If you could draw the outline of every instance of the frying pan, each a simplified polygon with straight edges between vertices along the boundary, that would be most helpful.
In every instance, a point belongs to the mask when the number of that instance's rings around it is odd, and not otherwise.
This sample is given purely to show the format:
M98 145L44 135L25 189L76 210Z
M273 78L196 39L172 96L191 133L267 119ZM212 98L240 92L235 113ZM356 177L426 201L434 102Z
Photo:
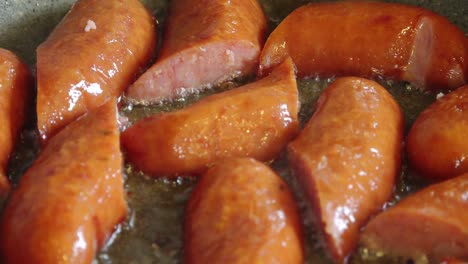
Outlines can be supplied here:
M196 180L189 178L179 178L175 180L154 180L137 171L127 164L125 168L127 176L126 187L131 210L129 216L123 224L119 226L109 242L96 258L96 263L179 263L181 258L183 209ZM0 5L0 46L14 51L33 68L35 63L35 49L46 37L69 9L74 0L1 0ZM391 0L397 2L421 6L432 10L446 17L461 28L464 32L468 32L468 0ZM21 141L14 154L10 165L9 174L15 182L33 160L37 150L34 129L34 120L31 120L21 137ZM433 96L414 91L409 92L399 86L404 84L386 85L404 109L407 129L422 109L434 100ZM311 1L301 0L261 0L270 21L270 29L274 28L284 17L297 7ZM304 220L306 227L306 247L307 263L331 263L324 254L319 241L307 215L307 211L301 201L300 206L304 212ZM177 104L154 107L125 107L120 111L131 119L135 119L157 112L178 109L204 95L197 95ZM327 83L311 80L299 81L302 105L313 105L320 92ZM421 183L414 179L413 174L403 165L404 171L397 188L395 200L421 187ZM164 20L168 4L168 0L144 0L145 5L150 9L160 22ZM289 178L288 171L283 162L279 160L273 167L295 187L295 183ZM395 260L362 261L357 257L355 263L395 263ZM311 113L302 112L303 119L307 119Z

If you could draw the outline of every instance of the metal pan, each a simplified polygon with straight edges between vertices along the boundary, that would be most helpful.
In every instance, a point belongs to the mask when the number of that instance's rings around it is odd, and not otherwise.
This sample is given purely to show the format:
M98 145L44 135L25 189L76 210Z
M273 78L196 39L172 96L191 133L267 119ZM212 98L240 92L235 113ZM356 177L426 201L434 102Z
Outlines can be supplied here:
M196 180L184 178L180 178L174 181L164 180L154 180L134 171L130 165L126 165L127 180L126 185L131 211L126 221L120 226L107 245L97 256L96 263L180 263L182 251L182 235L183 209ZM0 4L0 47L12 50L21 57L33 68L35 64L35 49L46 37L70 7L74 0L2 0ZM391 2L400 2L425 7L443 15L468 33L468 2L464 0L391 0ZM24 132L11 161L9 173L13 180L17 181L25 169L34 158L37 149L34 130L35 124L32 120ZM434 96L398 87L406 84L385 84L403 107L408 127L421 110L434 100ZM301 0L261 0L269 19L272 30L288 13L297 7L311 1ZM319 244L319 240L308 219L305 216L306 232L306 245L307 263L330 263ZM155 107L124 107L120 112L134 120L151 113L179 108L207 94L189 97L186 101L175 104ZM303 80L299 84L303 104L311 106L327 83L323 81ZM398 185L395 200L421 187L404 165L404 171ZM146 5L160 21L164 20L168 4L168 0L143 0ZM280 161L272 165L294 186L284 166L284 162ZM396 263L394 259L371 261L363 261L357 256L355 263ZM300 114L305 121L312 113L304 111ZM229 84L233 86L239 85L241 81ZM301 203L301 208L306 210Z

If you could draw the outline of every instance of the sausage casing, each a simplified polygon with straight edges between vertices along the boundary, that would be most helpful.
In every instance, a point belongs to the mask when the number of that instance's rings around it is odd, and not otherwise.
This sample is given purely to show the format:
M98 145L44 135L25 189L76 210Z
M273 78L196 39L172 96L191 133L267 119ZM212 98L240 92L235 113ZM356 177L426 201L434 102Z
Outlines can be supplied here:
M468 261L468 174L464 174L449 180L429 186L418 192L410 195L399 202L393 207L378 215L365 227L361 240L363 246L373 250L396 256L418 258L421 254L425 255L431 263L438 263L448 257L457 259L461 261Z
M414 168L424 177L434 180L441 180L449 178L468 172L468 84L440 98L420 114L414 123L408 135L407 142L407 151L410 164Z
M293 65L289 59L282 63L268 77L242 87L209 96L186 108L175 112L157 114L141 120L121 134L122 144L126 152L126 158L140 169L155 176L171 176L179 174L195 174L202 173L217 160L229 157L252 157L264 162L275 158L285 146L298 132L298 121L297 117L299 105L297 87Z
M375 82L357 77L346 77L338 79L324 90L319 98L316 111L303 130L296 139L288 145L288 157L293 173L303 187L309 203L318 219L319 229L323 233L327 247L336 263L342 263L357 245L359 231L370 215L381 209L384 204L392 195L395 179L399 172L403 127L403 118L399 106L385 89Z
M0 48L0 202L10 188L10 184L7 177L6 172L9 158L20 131L24 124L27 110L31 102L32 92L32 79L28 68L19 58L10 51Z
M4 263L15 264L32 263L39 264L62 263L91 263L95 254L102 246L113 230L115 225L126 217L127 207L124 195L122 172L122 159L119 144L119 133L117 123L116 102L112 100L73 122L50 140L32 166L20 180L18 187L12 193L3 212L1 223L0 250Z
M255 160L246 158L224 160L218 163L204 174L191 196L186 209L186 214L184 234L184 259L186 264L205 263L285 263L298 264L304 262L302 239L302 229L299 214L293 196L286 183L267 166Z
M413 6L391 3L364 1L341 1L337 2L308 4L297 9L284 19L268 38L260 58L260 72L264 73L288 57L292 58L298 69L298 77L326 77L337 76L384 77L399 80L409 81L419 87L434 90L454 89L468 82L468 42L463 32L445 18L428 10Z
M264 40L267 25L265 16L258 0L208 0L204 1L182 0L172 0L170 4L170 8L166 24L162 46L157 62L146 72L128 89L127 96L136 102L145 104L167 99L172 99L186 95L235 77L254 73L258 65L258 59Z
M46 40L37 48L37 79L38 83L37 100L38 128L42 139L46 140L52 136L69 123L86 112L99 106L111 98L117 98L137 76L142 67L145 67L152 55L156 46L155 22L152 17L142 4L137 0L104 1L98 0L79 0L74 5L71 10L58 25Z

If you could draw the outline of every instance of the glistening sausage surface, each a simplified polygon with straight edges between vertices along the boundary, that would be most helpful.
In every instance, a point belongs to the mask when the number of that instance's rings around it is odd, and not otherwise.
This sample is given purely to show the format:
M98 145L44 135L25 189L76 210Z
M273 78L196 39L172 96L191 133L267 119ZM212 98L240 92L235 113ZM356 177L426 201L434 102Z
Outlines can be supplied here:
M468 82L468 42L463 32L442 16L421 8L405 5L392 3L357 1L338 2L309 4L297 9L284 19L268 38L260 58L260 72L265 73L290 55L298 69L298 77L318 76L323 77L351 75L365 77L383 77L411 82L417 86L433 90L454 89Z
M115 100L107 103L73 122L50 140L32 166L21 179L18 188L14 190L7 203L1 221L0 251L3 263L16 264L32 263L39 264L62 263L91 263L95 253L99 250L113 230L115 225L125 217L127 210L124 194L122 172L122 159L119 146L119 133L117 125Z
M440 263L441 259L449 257L458 259L460 261L468 261L468 174L464 174L454 178L428 187L403 199L393 207L378 215L366 226L361 239L363 245L371 250L383 252L391 255L417 258L425 254L431 263Z
M20 131L24 124L27 109L32 101L32 79L28 68L18 57L9 51L0 48L0 207L2 199L10 189L10 184L6 175L6 171L10 155Z
M420 114L410 130L407 140L407 146L408 158L412 166L421 173L421 176L434 180L441 180L449 178L468 172L468 84L440 98Z
M128 89L127 96L135 102L147 104L165 99L173 99L202 89L234 77L254 73L258 64L258 58L264 41L266 26L266 19L260 4L255 0L208 0L204 1L182 0L173 0L171 2L161 51L157 62L146 72Z
M342 264L357 245L359 231L371 214L379 211L392 194L395 178L399 172L401 147L403 128L403 118L399 106L385 89L373 81L354 77L339 78L323 91L319 98L316 111L300 134L288 147L288 159L294 175L304 188L306 199L311 206L317 219L318 227L324 235L326 245L335 262Z
M301 220L293 196L286 183L267 166L252 159L243 158L226 160L218 163L204 174L190 197L186 211L184 235L184 260L186 264L223 263L235 264L266 263L286 263L295 264L304 263Z
M154 51L156 44L155 22L150 14L138 0L103 1L99 0L79 0L46 40L37 48L37 71L38 87L37 97L38 129L43 140L48 139L69 123L86 112L97 107L111 98L118 97L137 76L142 67L146 66Z
M209 96L186 108L175 112L157 114L139 121L133 126L123 132L121 137L123 146L126 151L127 160L135 164L137 168L155 176L172 176L178 174L196 174L201 173L218 160L229 157L252 157L264 162L275 158L285 146L298 132L298 121L297 117L299 105L297 88L293 65L289 59L280 65L266 78L239 88Z

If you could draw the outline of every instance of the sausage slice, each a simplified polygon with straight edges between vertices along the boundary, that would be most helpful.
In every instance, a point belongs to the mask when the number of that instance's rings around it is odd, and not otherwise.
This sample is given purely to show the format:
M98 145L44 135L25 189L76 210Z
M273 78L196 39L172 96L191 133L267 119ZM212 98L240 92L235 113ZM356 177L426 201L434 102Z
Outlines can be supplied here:
M255 160L246 158L227 160L220 162L204 174L190 198L186 210L184 241L184 263L190 264L219 263L241 264L260 263L281 263L300 264L304 263L302 228L298 211L293 196L286 183L267 166Z
M265 73L288 57L292 58L298 69L298 77L324 77L353 75L364 77L383 77L411 82L417 86L433 90L454 89L468 82L468 42L463 32L445 18L428 10L412 6L392 3L357 1L341 1L337 2L308 4L297 9L284 19L268 38L260 58L260 73Z
M165 30L161 51L157 62L134 83L127 91L127 95L132 101L145 104L152 103L165 99L171 99L178 98L237 76L252 74L257 68L259 55L263 45L266 26L266 19L260 4L255 0L210 0L204 1L182 0L172 0L170 5L170 9Z
M69 123L89 110L94 109L108 100L120 96L130 83L134 81L142 68L146 66L153 53L156 46L155 22L152 17L142 4L137 0L104 1L100 0L79 0L46 40L37 48L37 99L38 127L41 137L44 141L51 137Z
M179 174L197 174L202 173L216 161L229 157L252 157L262 161L272 160L298 132L298 120L297 116L299 107L298 94L294 70L291 60L287 60L279 66L266 78L239 88L209 96L186 108L175 112L157 114L141 120L121 134L121 140L126 153L127 160L136 165L136 167L154 176L173 176Z
M119 144L119 133L117 123L115 101L112 100L70 124L50 140L32 166L21 179L18 187L9 198L2 216L0 230L0 252L3 258L3 263L15 264L32 263L39 264L62 263L91 263L95 254L101 247L119 222L126 216L127 206L124 197L122 170L122 160Z
M307 199L317 218L318 227L324 235L327 248L336 263L343 263L357 245L359 230L373 213L379 211L392 194L396 177L399 172L403 127L402 113L398 105L387 91L376 82L356 77L339 78L326 89L319 98L316 111L303 130L296 139L288 145L288 159L294 175L303 186Z
M457 259L461 261L468 261L468 174L464 174L454 178L428 187L403 199L393 207L378 215L366 226L361 239L362 245L374 251L381 251L391 255L416 258L421 255L426 255L431 263L438 263L448 257Z
M440 98L420 114L410 130L407 140L407 146L408 158L412 167L421 173L421 176L434 180L443 180L468 172L468 84Z
M32 79L28 68L19 58L10 51L0 48L0 203L11 187L6 174L8 161L19 133L25 122L25 116L31 102L32 90Z

